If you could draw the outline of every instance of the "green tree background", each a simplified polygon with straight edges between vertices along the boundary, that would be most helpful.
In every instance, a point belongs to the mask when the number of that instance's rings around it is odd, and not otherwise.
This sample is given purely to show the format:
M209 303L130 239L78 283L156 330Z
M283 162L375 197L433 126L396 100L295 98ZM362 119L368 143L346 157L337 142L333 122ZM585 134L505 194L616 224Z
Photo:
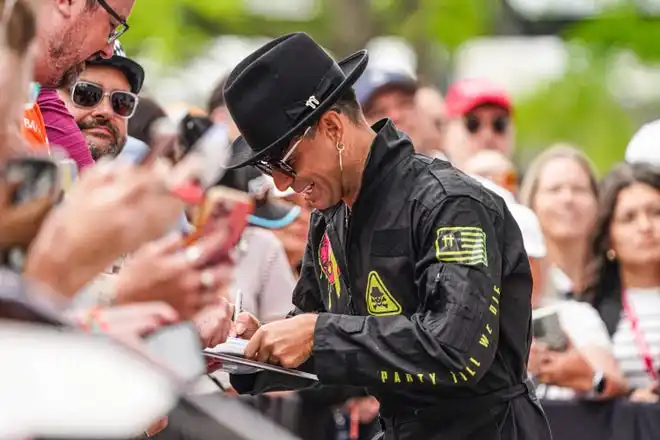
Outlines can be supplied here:
M462 43L474 37L502 33L507 27L502 5L494 0L317 0L317 10L311 19L304 21L274 19L251 13L242 0L139 0L130 19L131 29L122 40L131 54L146 50L168 64L182 64L193 57L202 54L211 38L218 35L275 36L294 31L306 31L337 56L341 57L363 47L373 36L394 35L405 37L417 52L420 76L444 86L450 73L451 56ZM570 142L582 148L594 161L602 173L622 158L627 142L640 124L657 116L660 103L643 108L626 108L612 96L607 85L607 66L618 50L631 49L642 61L654 63L660 60L660 21L642 16L630 2L608 11L595 19L571 24L561 29L561 36L588 55L589 64L571 60L567 73L562 78L545 84L516 102L516 119L519 163L523 165L538 151L555 142Z

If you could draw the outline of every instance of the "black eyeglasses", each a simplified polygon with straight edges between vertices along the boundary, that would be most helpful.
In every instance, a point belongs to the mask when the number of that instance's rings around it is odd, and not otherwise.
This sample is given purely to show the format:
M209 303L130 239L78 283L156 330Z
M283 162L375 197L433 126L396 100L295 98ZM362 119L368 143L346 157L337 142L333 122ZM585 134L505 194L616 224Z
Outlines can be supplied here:
M86 81L79 81L71 88L71 100L76 106L84 108L93 108L101 104L104 98L108 95L113 111L119 116L125 118L129 118L133 116L139 99L137 95L126 91L118 91L106 92L100 85Z
M506 132L510 122L509 116L498 116L490 121L493 132L500 135ZM481 127L483 122L477 116L470 114L465 118L465 126L468 131L472 134L478 133Z
M108 14L111 18L115 20L118 24L111 23L114 28L110 33L108 39L108 43L111 44L115 42L120 37L129 29L129 26L125 19L122 18L113 8L109 6L105 0L97 0L99 4Z
M302 135L298 137L294 137L292 145L286 154L281 159L273 161L259 161L255 163L255 167L265 174L272 176L273 170L275 169L285 174L290 177L295 178L296 172L294 168L289 164L287 162L291 157L293 153L297 148L304 137L308 134L311 129L311 126L306 129Z

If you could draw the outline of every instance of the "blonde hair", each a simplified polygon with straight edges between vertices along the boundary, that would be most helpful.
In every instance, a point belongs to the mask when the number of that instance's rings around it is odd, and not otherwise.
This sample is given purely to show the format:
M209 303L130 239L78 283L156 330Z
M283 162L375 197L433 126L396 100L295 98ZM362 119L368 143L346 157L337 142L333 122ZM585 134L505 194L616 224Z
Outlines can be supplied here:
M572 145L565 143L558 143L545 150L532 161L529 166L522 182L519 197L520 202L532 209L538 189L539 178L543 170L548 163L556 159L570 159L579 165L587 175L589 179L590 187L594 196L597 196L598 190L595 167L590 159L580 150Z

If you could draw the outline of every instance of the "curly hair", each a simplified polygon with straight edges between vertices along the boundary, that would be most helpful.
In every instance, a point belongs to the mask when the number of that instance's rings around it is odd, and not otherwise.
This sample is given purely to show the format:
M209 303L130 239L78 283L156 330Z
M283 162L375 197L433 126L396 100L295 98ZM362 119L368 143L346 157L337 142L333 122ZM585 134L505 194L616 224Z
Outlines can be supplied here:
M609 258L607 254L611 248L610 229L613 217L621 191L636 183L646 184L660 191L660 168L646 163L630 164L624 163L615 167L601 182L598 213L593 233L590 239L589 254L589 264L587 270L587 283L584 295L584 299L590 302L597 308L605 301L609 299L620 300L622 289L618 260Z

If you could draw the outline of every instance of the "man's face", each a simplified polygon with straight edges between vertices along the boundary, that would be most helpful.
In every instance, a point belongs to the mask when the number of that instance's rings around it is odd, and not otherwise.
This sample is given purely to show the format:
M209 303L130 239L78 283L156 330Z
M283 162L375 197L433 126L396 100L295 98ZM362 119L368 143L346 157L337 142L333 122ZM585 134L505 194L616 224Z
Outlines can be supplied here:
M415 101L418 111L418 124L419 139L415 140L415 148L418 152L429 155L437 154L443 151L443 138L444 114L444 101L441 94L434 89L427 87L419 89L415 96Z
M88 144L93 157L95 161L104 156L116 157L121 151L126 141L128 120L114 112L109 96L104 96L102 100L98 105L90 107L83 107L72 102L70 89L61 89L60 95L66 104L69 111L73 116L82 132ZM89 66L81 75L80 80L97 85L107 94L118 91L123 92L130 92L130 86L127 79L120 70L107 66Z
M482 150L496 150L509 157L512 151L513 139L513 130L509 113L506 109L491 105L485 105L473 109L462 117L452 119L447 123L446 137L444 145L447 154L454 165L461 169L469 158Z
M417 117L418 111L416 106L414 92L408 91L394 85L385 86L374 95L364 107L365 116L370 125L383 118L388 118L392 120L399 130L406 132L413 140L417 134Z
M46 54L42 55L47 59L48 72L43 73L39 79L42 85L55 88L66 87L73 83L84 68L84 62L93 55L98 53L107 59L113 54L113 44L109 42L109 37L120 24L102 5L96 2L92 7L88 7L87 0L51 0L55 5L53 21L53 31L45 36ZM130 14L135 0L105 0L109 9L115 12L124 21Z
M343 141L346 131L355 128L346 116L330 111L325 114L314 128L305 135L297 137L284 150L283 158L287 166L295 170L295 176L285 172L274 166L272 176L275 184L279 190L283 191L291 187L298 193L302 193L306 201L312 208L325 209L337 204L343 196L342 179L343 172L339 164L340 153L339 149L344 148ZM349 163L349 151L345 150L341 153L344 166Z

